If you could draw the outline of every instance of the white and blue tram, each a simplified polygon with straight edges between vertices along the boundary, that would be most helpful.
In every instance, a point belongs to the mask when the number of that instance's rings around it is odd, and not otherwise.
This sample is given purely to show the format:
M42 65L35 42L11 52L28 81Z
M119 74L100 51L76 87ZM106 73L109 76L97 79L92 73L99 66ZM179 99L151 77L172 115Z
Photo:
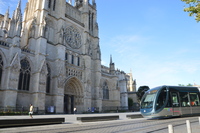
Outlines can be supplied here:
M141 100L141 106L140 110L143 117L148 118L163 118L168 117L183 116L200 115L200 102L199 97L200 99L200 93L198 88L196 87L173 86L172 86L161 86L149 90L145 93Z

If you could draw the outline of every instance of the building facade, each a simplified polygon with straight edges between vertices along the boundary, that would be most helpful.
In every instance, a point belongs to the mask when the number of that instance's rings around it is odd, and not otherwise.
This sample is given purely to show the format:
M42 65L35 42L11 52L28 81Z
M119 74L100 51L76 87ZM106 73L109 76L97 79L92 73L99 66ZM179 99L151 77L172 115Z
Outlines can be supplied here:
M128 106L128 100L127 86L135 86L132 83L127 85L127 74L122 71L116 70L111 58L110 66L108 67L101 65L101 52L99 44L98 26L97 19L96 1L82 0L75 0L72 4L72 0L28 0L22 19L21 4L21 0L19 0L17 7L10 19L9 9L4 15L0 15L0 89L0 107L15 107L28 106L31 102L42 113L46 111L47 107L52 106L56 107L56 113L72 113L74 108L76 107L78 112L83 112L93 107L98 108L99 111L102 111L104 107L113 106Z

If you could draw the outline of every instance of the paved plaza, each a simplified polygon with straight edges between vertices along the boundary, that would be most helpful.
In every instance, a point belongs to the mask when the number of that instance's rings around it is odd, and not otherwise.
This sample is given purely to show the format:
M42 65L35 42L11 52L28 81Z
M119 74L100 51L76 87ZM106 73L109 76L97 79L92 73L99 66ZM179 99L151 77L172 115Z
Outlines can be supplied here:
M141 114L138 112L133 112L131 113L120 113L98 114L78 114L72 115L74 114L68 115L35 115L33 119L36 118L65 118L65 122L62 124L47 125L37 126L15 127L8 128L4 128L0 129L0 133L25 133L29 132L34 133L73 133L103 133L133 133L131 132L138 133L145 133L149 132L160 133L168 133L168 125L170 124L174 125L174 133L187 133L187 130L185 122L186 120L190 120L191 122L192 133L199 133L200 129L199 120L198 122L198 117L188 117L178 118L159 120L147 120L144 118L129 119L125 116L135 114ZM76 117L80 117L107 116L105 115L110 116L115 115L119 115L121 119L117 120L105 121L89 122L85 122L77 121ZM30 119L28 115L26 116L1 116L0 119Z

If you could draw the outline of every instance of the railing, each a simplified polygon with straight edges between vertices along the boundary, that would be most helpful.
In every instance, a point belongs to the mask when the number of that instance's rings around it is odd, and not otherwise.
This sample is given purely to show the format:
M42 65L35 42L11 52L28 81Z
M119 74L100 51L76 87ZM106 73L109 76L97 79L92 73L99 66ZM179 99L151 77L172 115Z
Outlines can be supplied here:
M31 51L27 48L24 47L20 49L22 50L22 51L27 53L31 53Z
M29 108L31 107L0 107L0 115L27 115L29 111ZM38 114L38 107L34 107L34 114Z
M67 3L66 6L66 13L65 11L66 14L64 15L70 19L72 19L72 20L77 22L82 25L81 14L81 12L79 10Z
M130 107L126 106L108 106L102 107L102 112L108 112L106 113L113 112L135 112L140 111L140 107L139 103L132 103L134 104Z
M4 46L9 47L9 43L5 42L1 40L0 41L0 45Z
M128 110L128 106L104 106L106 107L102 107L102 112L107 113L120 112L127 112Z

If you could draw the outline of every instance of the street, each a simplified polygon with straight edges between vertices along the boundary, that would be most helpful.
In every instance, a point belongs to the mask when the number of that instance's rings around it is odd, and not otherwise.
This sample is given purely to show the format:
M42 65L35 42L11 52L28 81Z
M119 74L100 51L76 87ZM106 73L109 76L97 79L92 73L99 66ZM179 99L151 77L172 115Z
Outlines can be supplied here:
M153 120L147 120L144 118L135 119L117 120L110 121L92 122L87 122L85 123L79 122L72 124L66 123L53 125L33 126L22 127L4 128L0 129L0 133L28 133L26 132L33 133L134 133L145 133L149 132L160 133L167 133L168 131L168 125L171 124L174 126L174 132L177 133L187 133L186 122L188 119L191 123L192 133L199 133L200 129L199 120L198 122L198 117L185 117L183 118L173 118L169 119Z

